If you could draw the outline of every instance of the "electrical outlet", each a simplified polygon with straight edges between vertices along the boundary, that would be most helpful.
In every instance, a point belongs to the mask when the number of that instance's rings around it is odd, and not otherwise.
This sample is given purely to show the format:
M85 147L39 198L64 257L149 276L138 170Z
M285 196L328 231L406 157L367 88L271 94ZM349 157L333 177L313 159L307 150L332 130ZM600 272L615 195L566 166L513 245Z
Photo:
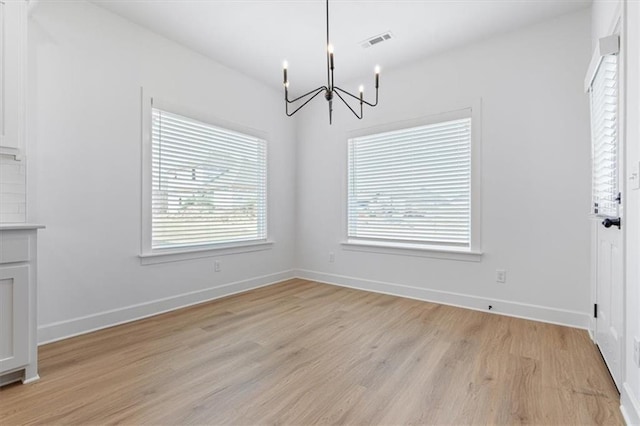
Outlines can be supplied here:
M496 270L496 282L501 283L506 283L506 270L505 270L500 269Z
M634 339L634 351L633 355L634 357L634 361L637 367L640 367L640 340L637 336Z
M334 252L330 252L329 255L329 261L330 263L334 263L335 261L335 256Z
M221 270L220 262L217 260L215 260L214 263L214 271L216 272L220 272Z

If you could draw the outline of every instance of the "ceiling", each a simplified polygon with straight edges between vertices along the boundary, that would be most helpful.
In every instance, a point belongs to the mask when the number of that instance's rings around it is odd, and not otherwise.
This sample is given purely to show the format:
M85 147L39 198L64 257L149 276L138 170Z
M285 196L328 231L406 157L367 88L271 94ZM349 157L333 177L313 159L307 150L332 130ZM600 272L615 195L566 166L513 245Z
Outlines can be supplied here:
M92 2L234 69L280 90L282 86L282 62L288 60L290 87L293 95L326 84L326 42L325 1L318 0L92 0ZM335 49L335 84L347 81L362 82L366 90L373 87L373 68L379 64L382 69L380 85L384 84L384 72L430 55L589 6L590 0L331 0L329 4L331 41ZM361 41L391 30L392 39L365 49L361 45ZM344 87L356 91L356 87Z

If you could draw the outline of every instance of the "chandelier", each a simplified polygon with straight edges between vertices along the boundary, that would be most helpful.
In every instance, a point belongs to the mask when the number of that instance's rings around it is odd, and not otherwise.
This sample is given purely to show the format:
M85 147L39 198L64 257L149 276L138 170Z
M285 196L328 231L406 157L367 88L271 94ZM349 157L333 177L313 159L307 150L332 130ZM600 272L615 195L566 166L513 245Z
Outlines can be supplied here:
M329 33L329 1L326 0L326 16L327 62L327 84L310 91L294 99L289 99L289 84L287 70L289 64L285 61L283 64L283 80L285 95L285 111L287 116L292 116L320 94L324 92L324 97L328 101L329 111L329 124L332 124L332 119L334 95L343 102L358 119L362 119L363 115L363 107L365 104L371 107L375 107L378 103L378 98L379 78L380 70L379 66L375 66L375 103L371 103L364 100L364 87L360 84L359 91L359 97L343 89L334 84L334 54L333 47L330 42ZM359 113L345 99L343 96L354 99L359 103L360 109ZM291 112L289 112L289 104L304 102Z

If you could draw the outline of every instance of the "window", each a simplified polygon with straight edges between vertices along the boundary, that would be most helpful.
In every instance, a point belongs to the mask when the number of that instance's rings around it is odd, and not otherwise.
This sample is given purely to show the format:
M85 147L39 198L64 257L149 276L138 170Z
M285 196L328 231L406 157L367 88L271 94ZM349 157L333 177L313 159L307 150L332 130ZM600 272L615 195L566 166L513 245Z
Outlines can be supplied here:
M259 138L218 127L167 111L151 107L151 213L150 251L183 248L188 249L262 241L266 241L266 142Z
M471 108L428 120L428 124L353 138L348 142L348 177L347 230L348 242L404 248L419 248L468 252L477 250L479 242L474 215L476 200L473 193L474 184L474 156L472 120Z
M605 55L602 59L593 79L590 90L592 133L592 196L594 213L603 216L618 216L618 127L618 57L614 55Z

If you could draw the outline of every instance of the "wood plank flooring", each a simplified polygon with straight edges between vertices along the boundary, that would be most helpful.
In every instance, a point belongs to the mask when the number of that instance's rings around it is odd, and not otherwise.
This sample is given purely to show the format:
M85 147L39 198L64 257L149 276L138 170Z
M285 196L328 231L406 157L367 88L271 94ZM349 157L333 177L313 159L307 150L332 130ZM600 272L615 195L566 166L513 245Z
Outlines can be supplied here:
M257 290L40 347L40 381L30 385L10 385L0 390L0 424L228 424L457 424L624 424L619 412L619 397L597 351L586 331L299 280L291 280Z

